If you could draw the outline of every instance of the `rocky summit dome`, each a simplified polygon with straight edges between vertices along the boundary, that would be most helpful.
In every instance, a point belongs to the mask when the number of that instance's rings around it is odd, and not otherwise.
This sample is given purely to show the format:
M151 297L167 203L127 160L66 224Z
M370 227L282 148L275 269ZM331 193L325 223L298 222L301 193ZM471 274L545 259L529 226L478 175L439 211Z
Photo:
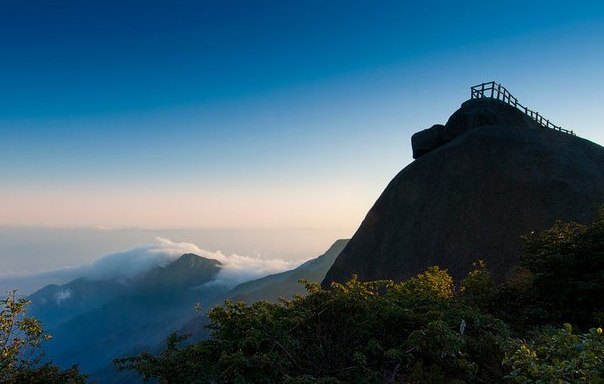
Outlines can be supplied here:
M604 148L587 140L559 131L543 127L516 108L496 99L474 99L466 102L449 119L446 125L437 125L414 135L412 139L415 160L401 171L389 184L370 211L353 237L338 257L323 281L324 287L333 281L345 281L356 273L363 280L384 279L406 279L434 265L446 268L457 279L464 277L476 259L485 260L497 279L501 281L517 260L521 249L521 235L547 228L559 219L587 222L594 218L597 210L604 202Z

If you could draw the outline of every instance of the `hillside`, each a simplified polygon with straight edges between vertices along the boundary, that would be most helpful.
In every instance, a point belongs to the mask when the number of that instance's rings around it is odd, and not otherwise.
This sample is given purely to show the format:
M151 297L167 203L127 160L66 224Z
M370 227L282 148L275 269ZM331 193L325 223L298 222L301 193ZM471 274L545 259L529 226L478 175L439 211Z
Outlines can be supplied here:
M240 284L231 290L228 294L233 300L241 300L251 303L260 300L276 301L280 297L290 298L296 294L301 294L305 293L304 287L298 280L307 280L313 282L321 282L338 255L347 244L348 240L340 239L335 242L325 253L304 263L295 269L271 275L265 277Z
M54 285L45 287L32 295L32 313L43 322L54 337L46 345L47 357L63 367L78 363L83 372L92 374L93 378L105 382L115 373L109 368L114 357L133 352L158 343L170 332L180 327L195 315L194 307L196 303L207 304L214 301L214 297L223 293L224 289L216 286L204 286L204 284L214 280L221 269L221 262L192 254L185 254L167 265L154 268L142 276L130 281L78 279L61 286ZM103 374L97 375L97 370L103 370Z

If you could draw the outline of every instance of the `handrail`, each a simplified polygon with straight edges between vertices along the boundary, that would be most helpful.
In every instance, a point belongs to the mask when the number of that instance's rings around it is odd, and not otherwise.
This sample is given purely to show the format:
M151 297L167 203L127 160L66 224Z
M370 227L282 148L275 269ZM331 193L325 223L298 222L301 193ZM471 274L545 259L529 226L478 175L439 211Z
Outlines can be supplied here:
M547 119L546 119L537 112L535 112L520 104L517 99L504 87L500 84L494 81L483 83L471 87L471 99L492 98L502 101L518 109L534 120L543 127L552 129L575 136L575 133L571 130L565 129L552 123Z

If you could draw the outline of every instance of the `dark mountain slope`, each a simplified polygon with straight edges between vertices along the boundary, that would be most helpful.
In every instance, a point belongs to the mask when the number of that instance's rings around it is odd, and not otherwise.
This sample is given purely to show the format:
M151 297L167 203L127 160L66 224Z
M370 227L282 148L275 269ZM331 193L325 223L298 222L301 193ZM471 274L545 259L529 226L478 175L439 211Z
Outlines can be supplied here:
M604 203L604 148L586 140L550 129L542 128L516 109L496 100L481 99L468 101L449 120L446 126L437 126L414 135L413 140L415 161L401 171L390 183L369 212L358 230L332 266L323 282L324 287L332 281L345 281L355 272L363 279L406 279L432 265L438 265L448 269L456 279L465 276L475 259L484 259L498 279L502 279L517 259L521 247L520 236L529 232L544 229L558 219L586 222L593 218L598 207Z
M164 267L157 267L144 276L144 279L140 285L149 289L171 289L191 287L197 286L212 280L221 269L222 263L214 259L207 259L194 254L189 253L183 255L173 262Z
M123 284L118 281L112 280L104 280L98 281L79 278L66 284L60 285L53 284L43 287L28 297L32 302L30 309L30 314L36 318L43 319L45 328L52 328L61 323L80 314L93 309L113 299L124 292L126 288Z

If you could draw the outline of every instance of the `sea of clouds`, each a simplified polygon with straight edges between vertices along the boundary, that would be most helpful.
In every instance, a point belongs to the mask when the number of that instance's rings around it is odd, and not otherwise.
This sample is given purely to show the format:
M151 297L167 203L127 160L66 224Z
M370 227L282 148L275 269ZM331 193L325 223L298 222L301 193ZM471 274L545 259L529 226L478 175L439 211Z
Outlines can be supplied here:
M156 237L155 242L138 246L127 250L109 253L89 263L77 266L72 266L34 274L0 274L0 288L4 291L11 289L17 289L20 294L27 295L50 283L63 284L76 278L84 278L95 280L118 279L124 281L135 279L156 267L165 266L184 254L192 253L205 258L219 260L222 264L222 268L213 284L232 286L246 281L293 268L300 263L279 259L233 254L224 254L220 251L211 251L201 248L195 244L186 242L175 242L166 238Z

